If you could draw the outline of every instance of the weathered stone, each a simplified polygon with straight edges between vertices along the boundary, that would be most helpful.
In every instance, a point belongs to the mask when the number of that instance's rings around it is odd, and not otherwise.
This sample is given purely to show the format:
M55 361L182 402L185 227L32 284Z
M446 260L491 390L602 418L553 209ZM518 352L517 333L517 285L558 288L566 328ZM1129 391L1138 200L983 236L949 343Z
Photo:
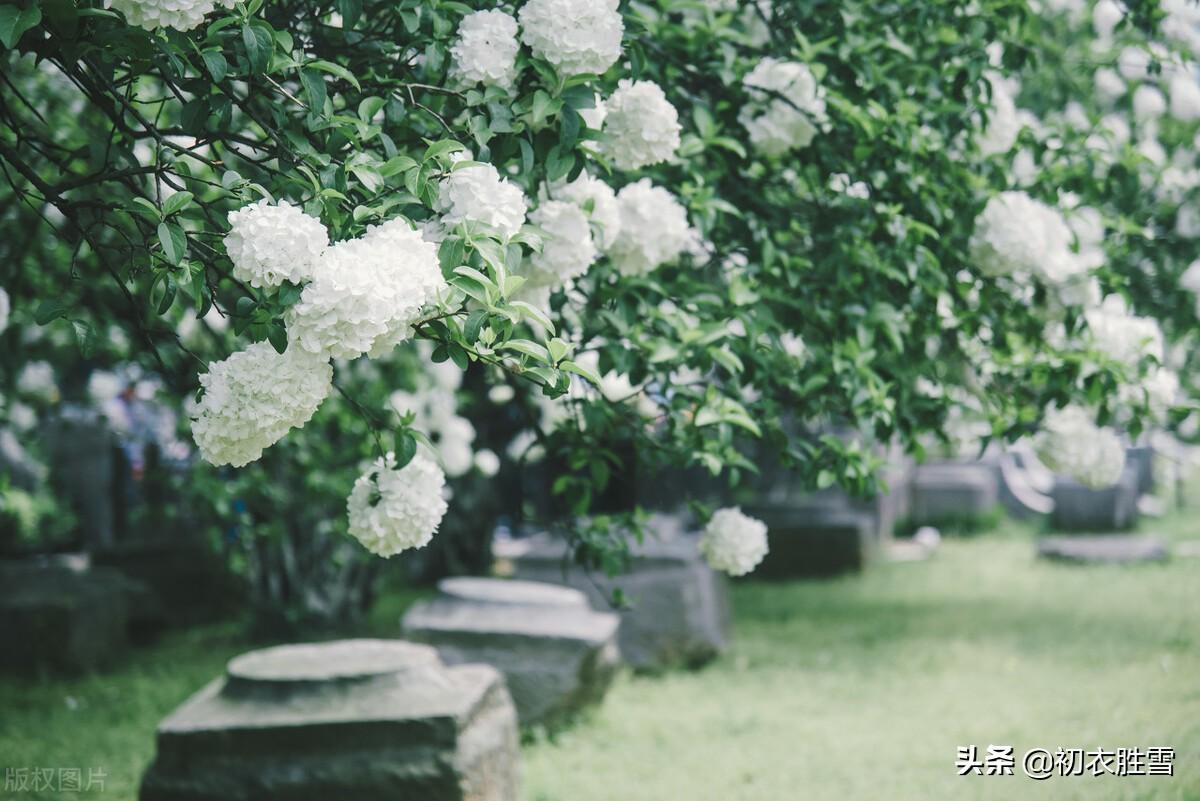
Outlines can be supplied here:
M481 578L450 578L439 582L439 597L413 606L404 617L402 624L405 638L433 645L447 664L486 663L504 672L521 724L556 724L587 705L601 701L619 665L617 634L619 619L616 614L593 611L581 591L545 583Z
M92 555L92 564L109 567L147 586L157 607L165 611L172 622L183 625L214 620L227 614L236 607L241 597L241 587L216 553L199 538L186 532L173 532L173 536L125 541L95 550Z
M226 675L213 681L164 720L157 730L157 755L142 781L140 801L350 801L515 801L518 794L519 754L515 712L501 675L489 665L444 666L431 647L397 641L347 640L316 644L279 646L249 653L231 660Z
M1111 487L1097 490L1091 489L1065 477L1058 477L1053 492L1055 506L1052 518L1054 527L1061 530L1076 531L1112 531L1128 529L1137 521L1137 502L1138 498L1137 471L1135 467L1127 465L1118 482Z
M126 651L131 603L137 588L114 572L101 569L78 570L63 566L13 562L0 566L0 643L0 666L7 670L26 673L47 670L75 673L110 665Z
M118 499L118 469L120 452L111 429L98 413L81 410L71 410L70 414L64 412L47 423L43 431L50 472L50 479L60 493L69 500L79 519L84 541L89 549L113 544L124 511Z
M1126 454L1127 464L1132 465L1136 473L1137 479L1137 490L1139 495L1153 494L1156 484L1154 471L1155 449L1149 445L1142 445L1128 448Z
M969 524L985 518L996 509L1000 497L996 467L987 464L946 462L920 465L916 469L912 485L912 522L917 525Z
M1166 542L1159 538L1150 536L1131 536L1109 535L1105 536L1061 536L1041 538L1038 542L1038 554L1044 558L1081 563L1120 563L1162 561L1170 557Z
M754 572L756 578L779 579L828 576L862 569L876 549L878 528L875 519L870 512L855 508L844 494L821 494L805 497L794 503L778 503L747 506L744 511L751 516L762 520L768 527L769 552Z
M619 588L634 606L622 611L618 637L621 657L637 669L652 670L678 665L695 666L709 661L726 647L730 634L730 615L725 579L707 566L698 550L698 538L660 520L641 545L634 545L630 572L613 578L589 573L567 562L567 544L561 539L542 534L518 540L498 541L494 548L501 570L519 579L569 585L583 592L595 610L610 611L613 591Z

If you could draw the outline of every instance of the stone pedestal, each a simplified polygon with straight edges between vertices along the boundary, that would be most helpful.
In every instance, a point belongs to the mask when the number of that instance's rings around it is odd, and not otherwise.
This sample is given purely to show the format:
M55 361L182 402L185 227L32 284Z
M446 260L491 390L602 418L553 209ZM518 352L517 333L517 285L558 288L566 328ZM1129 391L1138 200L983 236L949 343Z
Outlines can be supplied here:
M289 645L251 652L231 660L226 675L213 681L164 720L157 732L157 755L143 779L139 797L143 801L425 801L515 801L518 796L518 738L515 713L501 674L487 665L444 666L431 647L397 641L347 640L309 645Z
M610 579L602 574L590 574L568 562L567 545L562 539L543 534L519 540L497 542L494 550L503 570L520 579L569 585L584 593L595 610L609 611L613 591L619 587L634 606L620 612L619 645L622 658L637 669L652 670L681 665L696 666L711 660L726 647L730 634L730 616L725 579L709 568L698 551L698 536L680 533L666 526L657 528L661 538L655 538L653 527L642 545L632 545L633 557L630 572Z
M522 725L558 723L588 704L601 701L619 665L617 638L619 619L616 614L593 611L581 591L543 583L482 578L450 578L439 582L439 597L414 605L404 617L402 625L405 638L433 645L447 664L486 663L503 672Z
M0 668L13 672L32 673L47 670L72 673L84 672L111 664L124 654L127 646L131 603L137 587L112 571L17 563L0 564Z
M123 522L124 507L119 496L118 467L120 455L116 440L106 422L96 413L80 412L60 415L46 424L43 434L50 471L50 479L60 493L69 500L78 517L85 544L89 549L112 545Z
M1141 445L1128 448L1126 454L1126 461L1128 465L1132 465L1136 473L1138 495L1154 494L1156 484L1154 466L1155 453L1154 448L1149 445Z
M802 499L794 504L778 503L747 506L744 510L747 514L763 521L768 527L769 552L753 574L757 578L779 579L830 576L862 569L875 551L877 524L871 512L856 508L843 496L823 495L819 494Z
M1082 563L1108 563L1112 564L1165 561L1170 556L1166 542L1160 538L1149 536L1134 536L1108 535L1104 536L1070 536L1044 537L1038 541L1038 556L1059 561Z
M1118 482L1110 488L1094 490L1061 476L1057 479L1053 492L1055 506L1052 519L1055 528L1068 531L1117 531L1131 528L1137 521L1138 473L1135 466L1127 465Z
M912 524L917 525L952 526L956 524L969 525L985 518L994 512L1000 499L997 472L993 466L980 463L948 463L923 464L916 468L912 486Z

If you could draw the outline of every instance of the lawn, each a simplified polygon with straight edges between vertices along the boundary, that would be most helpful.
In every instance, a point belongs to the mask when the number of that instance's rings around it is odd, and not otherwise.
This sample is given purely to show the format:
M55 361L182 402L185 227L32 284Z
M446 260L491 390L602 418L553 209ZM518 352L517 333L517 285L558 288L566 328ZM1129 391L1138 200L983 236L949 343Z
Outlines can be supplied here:
M853 801L859 799L1005 799L1200 801L1200 558L1138 567L1072 567L1034 561L1029 530L1008 523L987 536L951 541L929 562L877 565L861 576L832 581L784 584L738 583L733 592L737 632L732 650L706 669L657 677L623 676L602 707L556 738L540 738L525 749L525 801ZM108 798L134 798L139 773L152 755L154 723L215 673L229 656L247 647L232 625L176 634L155 648L143 650L120 672L69 681L0 682L0 765L105 768ZM1033 747L1119 748L1165 746L1176 748L1175 777L1053 777L1041 783L1018 775L958 777L954 764L958 745L1013 745L1018 755ZM374 629L385 632L404 602L393 597L375 618ZM1144 527L1187 535L1192 514Z

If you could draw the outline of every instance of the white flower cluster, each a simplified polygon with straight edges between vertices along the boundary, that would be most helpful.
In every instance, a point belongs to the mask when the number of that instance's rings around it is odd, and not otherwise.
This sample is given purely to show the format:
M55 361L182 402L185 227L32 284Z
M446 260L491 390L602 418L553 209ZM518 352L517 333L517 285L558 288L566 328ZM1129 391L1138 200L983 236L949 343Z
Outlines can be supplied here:
M700 541L700 550L711 567L734 576L745 575L754 569L768 553L767 526L761 521L746 515L737 507L728 507L716 511L708 522Z
M614 190L605 182L584 171L573 181L549 187L549 196L553 199L572 203L579 207L588 215L591 225L595 244L600 252L606 252L614 243L620 231L621 223L620 209Z
M428 368L416 392L395 391L389 399L391 406L400 414L411 412L415 415L411 426L427 435L435 444L438 457L448 476L457 477L469 472L473 465L474 455L472 447L476 433L471 423L465 418L458 415L456 392L462 380L462 373L452 362L432 363L422 351Z
M214 465L243 466L259 458L264 450L279 440L292 428L303 426L312 416L329 393L332 383L332 368L327 358L312 354L293 344L281 355L267 342L258 342L210 367L199 379L205 393L193 413L192 434L204 459Z
M587 216L579 206L565 201L551 200L545 202L531 214L530 221L545 231L541 253L532 253L529 261L530 269L524 274L527 280L522 292L553 291L586 272L597 257L597 250L593 242L590 224Z
M440 182L436 208L441 215L442 226L449 227L464 223L477 225L506 239L516 234L525 221L528 203L520 187L501 177L495 167L489 164L478 164L453 170Z
M1159 366L1154 366L1148 370L1144 379L1138 383L1130 383L1121 385L1118 390L1118 401L1127 409L1144 407L1149 418L1156 423L1160 424L1166 421L1170 409L1178 402L1181 388L1177 375L1170 369Z
M991 103L986 128L977 140L982 153L987 156L1007 153L1012 149L1019 135L1022 125L1009 83L1000 76L993 74L988 77L991 90Z
M11 310L11 302L8 293L2 288L0 288L0 333L7 329Z
M360 238L337 243L327 251L297 304L289 310L286 317L289 339L309 352L335 358L354 358L363 354L380 356L411 335L411 325L419 318L421 310L435 299L445 285L435 246L425 240L402 219L395 219L378 226L373 226Z
M516 59L519 47L517 36L517 22L511 15L499 10L484 10L465 15L459 26L457 38L450 50L451 60L450 76L463 83L470 84L480 83L507 88L511 86L516 76Z
M206 16L218 7L231 8L234 4L234 0L110 0L109 6L123 14L129 23L150 30L161 28L171 28L183 31L189 30L201 24Z
M1172 116L1180 120L1189 122L1200 119L1200 87L1194 69L1176 69L1169 80L1168 91L1170 99L1170 112Z
M1020 192L1008 191L992 197L977 220L971 243L971 253L978 267L988 275L1020 277L1030 275L1039 277L1050 285L1065 284L1089 270L1089 261L1072 250L1074 236L1061 212Z
M56 402L60 396L53 368L47 361L33 361L25 364L17 376L17 389L19 393L29 398L49 403Z
M1051 469L1091 488L1098 489L1113 485L1120 477L1125 465L1125 448L1114 429L1098 427L1086 410L1078 406L1071 405L1060 409L1048 409L1044 418L1042 430L1035 438L1035 448L1038 458Z
M311 279L329 244L328 231L321 222L285 201L275 204L263 200L229 213L230 231L224 239L225 248L234 268L234 276L256 288L274 288L286 282L298 284Z
M801 63L777 60L769 57L762 59L742 81L751 100L740 111L739 120L746 129L754 147L766 156L780 156L791 150L808 146L826 120L826 105L823 91L809 67Z
M588 73L602 74L620 58L623 32L623 21L618 9L618 0L529 0L518 13L522 31L522 40L536 56L552 64L562 76L567 77Z
M688 245L690 234L686 210L670 192L663 188L652 185L648 178L621 188L617 197L621 220L619 233L608 254L620 273L628 275L645 275L661 265L677 258Z
M1142 357L1150 357L1160 362L1164 359L1164 341L1161 329L1154 320L1135 316L1131 314L1123 297L1114 294L1106 297L1101 305L1084 313L1093 345L1099 350L1135 374Z
M445 477L442 471L430 457L419 451L406 466L397 469L394 453L390 452L375 462L355 483L347 502L349 531L368 551L383 557L390 557L407 549L422 547L428 543L437 529L448 508L443 495Z
M607 135L599 150L619 169L634 170L668 160L673 157L680 144L680 125L677 112L659 85L650 81L622 79L617 89L605 103L606 114L603 123L603 131Z

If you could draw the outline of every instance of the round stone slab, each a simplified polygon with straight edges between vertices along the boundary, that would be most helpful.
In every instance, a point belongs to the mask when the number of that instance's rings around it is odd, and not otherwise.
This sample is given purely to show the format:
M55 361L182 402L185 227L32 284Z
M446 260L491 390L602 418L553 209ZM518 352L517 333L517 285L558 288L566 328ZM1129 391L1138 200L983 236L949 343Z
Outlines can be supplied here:
M440 667L440 661L435 650L427 646L404 642L374 639L354 639L323 643L276 646L246 653L231 660L227 667L228 683L227 690L238 691L273 690L297 691L334 684L365 682Z
M467 602L523 606L588 608L588 604L584 594L571 588L527 581L468 577L444 578L437 586L443 596Z
M1038 556L1064 561L1084 563L1126 563L1160 561L1168 559L1169 553L1166 543L1157 537L1141 536L1102 535L1098 536L1076 536L1044 537L1038 541Z

